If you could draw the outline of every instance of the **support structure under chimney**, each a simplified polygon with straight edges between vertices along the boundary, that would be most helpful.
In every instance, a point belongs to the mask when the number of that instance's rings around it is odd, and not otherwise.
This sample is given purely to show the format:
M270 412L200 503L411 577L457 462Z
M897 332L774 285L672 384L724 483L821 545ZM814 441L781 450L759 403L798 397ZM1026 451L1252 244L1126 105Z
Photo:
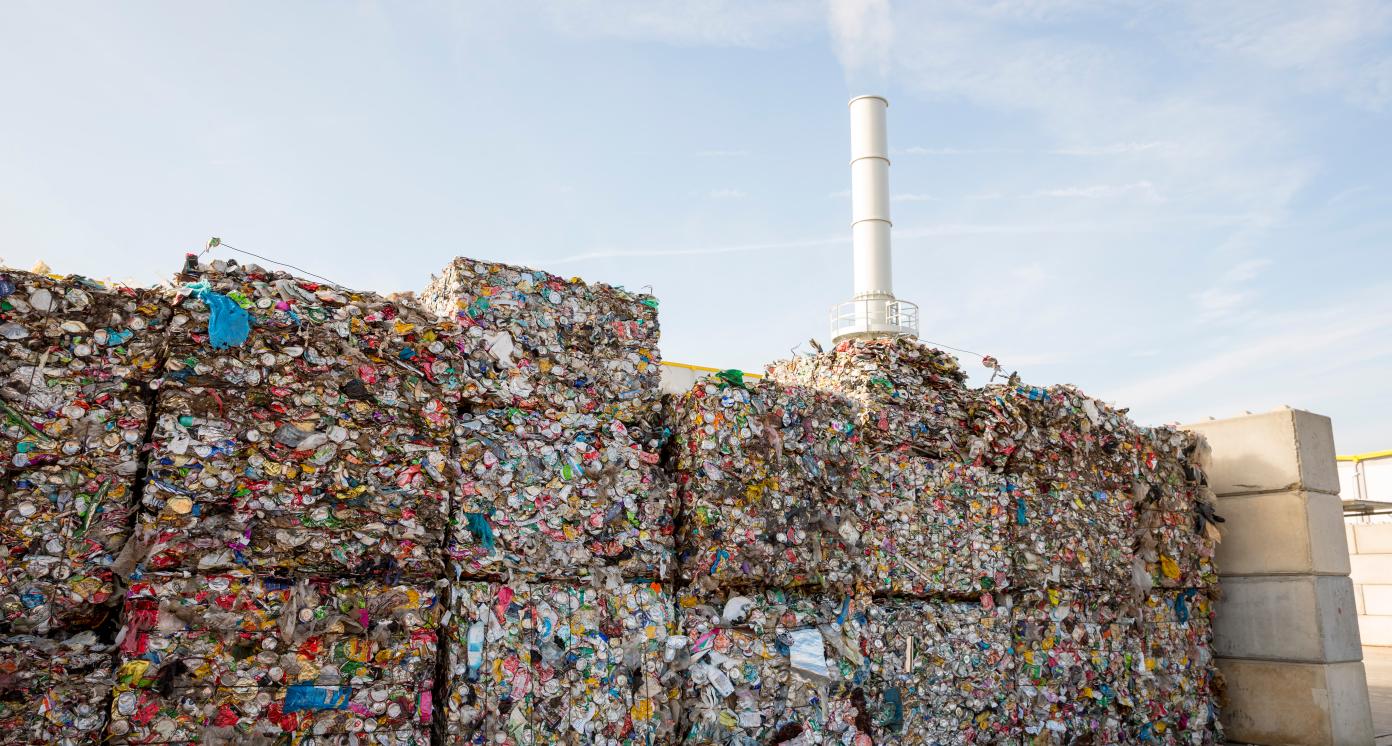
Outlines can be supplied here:
M850 100L851 136L852 217L854 295L851 301L838 304L831 309L831 335L833 343L852 338L900 336L918 337L918 310L915 304L896 299L893 293L890 204L888 181L889 160L886 129L887 100L879 96L860 96Z

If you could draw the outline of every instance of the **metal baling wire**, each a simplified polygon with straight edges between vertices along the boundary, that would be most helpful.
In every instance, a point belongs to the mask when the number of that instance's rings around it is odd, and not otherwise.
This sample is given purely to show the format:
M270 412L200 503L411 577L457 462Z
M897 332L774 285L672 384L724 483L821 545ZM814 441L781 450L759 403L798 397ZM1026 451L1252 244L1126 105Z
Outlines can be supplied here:
M943 343L937 342L931 340L921 339L923 343L950 350L985 358L985 354L962 348L954 347Z
M305 274L325 281L339 289L346 289L346 286L330 279L291 264L282 262L248 251L239 249L223 242L218 237L212 237L208 242L204 250L198 255L200 258L208 254L213 248L222 247L248 255L271 263L290 268ZM400 361L392 360L392 362L405 369L422 376L424 380L429 380L422 372Z
M220 238L212 237L208 242L204 250L199 254L200 258L209 253L212 249L220 246L241 253L269 262L298 271L312 277L323 280L339 288L344 288L345 286L321 275L309 271L291 264L272 259L249 251L243 250L222 242Z
M41 355L36 365L31 369L26 396L32 400L35 381L42 376L51 351L46 349ZM56 444L56 440L44 433L35 430L35 434L40 436L44 439ZM27 425L32 426L26 417L18 423L23 427ZM12 418L19 419L18 413L13 413ZM44 385L46 389L49 388L46 381Z
M985 354L962 348L955 347L938 342L926 339L921 341L929 345L979 357L983 365L989 368L993 367L992 382L999 375L1004 375L1004 369L1000 362L992 357ZM991 359L995 363L994 367L987 363L987 359Z

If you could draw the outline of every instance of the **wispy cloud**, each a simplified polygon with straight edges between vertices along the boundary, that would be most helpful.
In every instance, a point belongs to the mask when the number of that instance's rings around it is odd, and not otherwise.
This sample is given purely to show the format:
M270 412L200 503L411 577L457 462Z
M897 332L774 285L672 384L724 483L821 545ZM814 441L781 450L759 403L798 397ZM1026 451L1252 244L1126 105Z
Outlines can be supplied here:
M1213 286L1205 289L1193 295L1193 300L1201 318L1208 320L1230 315L1243 308L1255 296L1248 290L1239 290L1224 286Z
M1109 234L1133 232L1157 225L1153 220L1090 220L1081 221L1051 220L1034 223L942 223L895 229L893 234L896 239L907 239L925 237L983 235L1046 235Z
M1272 3L1259 0L1218 4L1191 1L1189 15L1193 26L1188 38L1247 62L1290 73L1299 84L1308 88L1334 91L1355 105L1379 111L1392 104L1392 17L1392 6L1379 0L1325 0L1319 3Z
M1035 287L1041 286L1049 279L1050 275L1039 262L1035 262L1011 268L1008 274L1020 285Z
M1234 265L1226 271L1225 278L1231 283L1241 283L1250 281L1257 277L1264 269L1272 264L1272 260L1265 258L1256 258L1243 261Z
M1109 184L1047 189L1035 191L1031 196L1056 198L1107 199L1135 196L1145 200L1158 202L1164 199L1151 181L1140 181L1126 184Z
M567 0L563 2L539 2L531 5L560 32L581 38L607 38L688 46L700 45L734 47L763 48L811 34L822 20L821 10L812 4L789 2L746 2L742 0L710 0L694 3L683 0Z
M961 156L1006 154L1017 155L1043 155L1085 157L1097 157L1116 156L1176 149L1178 145L1163 141L1151 141L1147 142L1130 142L1091 146L1077 146L1035 149L1023 148L988 147L936 147L914 146L893 150L895 154L915 156Z
M778 251L841 244L849 246L851 239L849 235L839 235L834 237L812 238L789 241L722 245L701 247L598 248L557 258L541 257L521 262L528 265L545 266L604 259L635 257L676 257ZM1046 223L1014 224L941 223L894 230L894 238L904 240L950 236L1017 235L1054 235L1133 232L1142 225L1132 221L1113 222L1097 221L1080 222L1051 221ZM1042 278L1043 269L1036 264L1013 269L1009 276L1019 281L1036 282ZM902 245L905 250L913 250L913 245Z
M1141 377L1107 392L1121 402L1148 409L1169 411L1173 418L1192 421L1208 415L1231 415L1237 407L1275 406L1281 404L1316 405L1300 401L1306 388L1302 372L1320 368L1323 359L1344 349L1386 358L1392 350L1392 288L1381 288L1379 292L1315 312L1303 309L1269 316L1254 333L1219 353L1185 361L1160 372ZM1337 388L1354 381L1325 380L1325 386Z
M1199 320L1208 321L1230 321L1244 317L1259 296L1250 284L1272 261L1266 258L1253 258L1236 263L1223 272L1214 284L1191 295Z
M1331 207L1345 204L1356 201L1364 195L1376 192L1371 185L1359 185L1342 190L1331 197L1327 200L1326 205Z
M1006 153L1014 151L1002 148L974 148L940 147L911 146L903 149L893 149L893 154L899 154L917 156L948 156L971 155Z
M780 242L769 242L683 248L600 248L557 258L545 257L523 262L532 266L545 266L606 259L625 258L683 257L771 251L780 251L831 245L838 243L848 243L850 239L846 235L837 237L813 238Z
M1138 142L1116 143L1110 145L1069 147L1052 149L1045 152L1055 155L1089 157L1112 156L1133 154L1175 149L1177 145L1173 143L1162 141L1151 141L1149 142Z
M1047 12L1026 12L1009 3L929 3L896 5L892 60L896 81L921 95L966 103L1014 121L1029 122L1028 134L1040 145L924 144L904 149L905 154L947 157L981 155L1023 159L1000 171L996 184L973 184L974 192L1020 194L1006 180L1011 174L1059 167L1023 158L1063 158L1079 160L1079 183L1042 188L1035 196L1074 200L1073 210L1122 198L1146 202L1155 213L1250 212L1278 217L1316 171L1293 143L1293 119L1274 110L1280 104L1247 92L1233 96L1231 75L1220 85L1190 45L1177 44L1160 59L1095 35L1076 33L1080 25L1117 23L1122 15L1145 34L1157 20L1144 13L1118 9L1104 11L1084 2L1050 6ZM1145 183L1133 178L1144 167Z
M705 158L737 158L746 157L750 155L749 151L740 149L711 149L697 152L695 156Z
M708 192L706 196L711 199L722 200L736 200L745 198L749 195L741 190L734 188L717 188Z

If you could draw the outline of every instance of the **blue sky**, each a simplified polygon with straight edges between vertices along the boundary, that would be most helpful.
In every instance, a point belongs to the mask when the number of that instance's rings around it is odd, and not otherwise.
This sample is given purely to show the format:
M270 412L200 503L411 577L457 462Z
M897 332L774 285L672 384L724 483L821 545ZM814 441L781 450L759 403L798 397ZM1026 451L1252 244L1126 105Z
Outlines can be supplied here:
M1034 383L1072 382L1155 423L1296 406L1332 415L1340 452L1392 448L1392 168L1392 5L1374 0L1203 2L665 2L661 0L479 3L8 3L0 8L0 258L25 269L41 258L58 271L153 284L212 235L360 288L416 290L453 255L503 260L656 292L662 301L663 353L669 360L755 369L813 337L826 341L826 307L850 296L847 98L868 91L888 96L897 294L923 306L925 339L992 354ZM962 355L976 383L986 380L970 355Z

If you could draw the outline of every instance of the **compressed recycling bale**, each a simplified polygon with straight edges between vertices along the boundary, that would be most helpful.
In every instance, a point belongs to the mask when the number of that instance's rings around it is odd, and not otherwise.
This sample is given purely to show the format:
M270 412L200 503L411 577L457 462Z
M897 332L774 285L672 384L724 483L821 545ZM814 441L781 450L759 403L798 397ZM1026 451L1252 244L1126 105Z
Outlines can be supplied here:
M853 421L858 410L851 401L833 394L766 381L745 386L712 376L672 402L676 470L683 523L679 539L682 577L709 585L794 587L814 585L846 586L854 581L861 530L854 512L860 500L853 482L865 454Z
M457 328L422 311L408 298L390 298L333 287L234 263L187 266L178 298L169 355L159 388L150 475L141 522L142 538L157 548L152 567L210 570L239 566L265 571L290 570L312 573L370 573L385 578L429 579L441 575L440 555L454 481L448 462L453 446L454 409L470 387L456 346Z
M51 466L83 466L126 479L134 477L139 464L139 451L150 413L138 381L116 378L103 381L98 376L112 376L111 368L101 368L101 361L78 361L59 352L52 354L25 352L25 357L10 358L0 365L0 417L4 425L6 465L13 470ZM81 367L68 367L65 359Z
M1030 436L1030 425L1012 389L1002 385L989 385L981 389L972 389L968 395L969 433L966 437L968 454L965 460L970 463L1004 473L1016 475L1021 473L1019 462L1030 457L1030 451L1024 447Z
M1119 592L1134 586L1134 536L1136 532L1134 484L1139 474L1140 431L1122 412L1111 408L1066 385L1043 388L1014 383L992 389L1024 424L1007 469L1023 488L1017 499L1015 527L1016 584L1026 588L1092 589Z
M907 445L928 456L967 461L971 446L968 440L972 395L965 385L965 376L953 356L910 339L845 340L831 351L775 363L767 368L769 377L787 384L835 392L862 404L856 424L869 446L891 449Z
M373 743L423 746L429 743L439 610L432 587L321 579L286 580L237 572L211 575L156 574L132 583L126 600L125 625L118 639L120 658L108 733L112 743L232 742L258 738L310 743Z
M1138 584L1146 591L1150 586L1164 588L1205 588L1214 586L1218 579L1213 560L1221 534L1218 527L1224 519L1216 514L1216 497L1208 487L1204 466L1208 447L1199 435L1163 427L1146 431L1146 444L1141 457L1141 475L1133 487L1137 516L1136 549ZM1150 576L1149 584L1144 583L1143 576Z
M661 393L657 299L601 283L588 284L576 278L568 280L539 270L457 257L421 293L422 305L461 325L469 354L469 375L482 391L474 403L489 407L512 406L602 415L632 424L657 418Z
M46 632L96 625L111 612L110 600L116 591L112 565L127 540L132 510L131 481L75 465L33 468L10 475L4 482L4 511L0 523L0 572L0 627L20 632Z
M1085 733L1097 743L1174 742L1212 743L1217 704L1210 685L1216 672L1206 643L1191 641L1193 626L1156 625L1131 600L1153 588L1211 587L1217 580L1212 560L1218 522L1203 471L1206 447L1201 440L1170 428L1142 428L1114 409L1069 386L1033 387L1013 382L990 391L999 410L1023 423L1009 442L1012 451L1006 463L1012 478L1027 486L1017 509L1015 587L1045 590L1026 594L1016 609L1016 637L1021 652L1020 713L1026 736L1042 743L1066 743ZM1176 594L1204 594L1204 590L1157 590L1147 603L1167 593L1171 609Z
M1222 686L1212 653L1212 600L1207 592L1194 589L1158 591L1148 594L1141 606L1138 618L1138 633L1141 643L1141 657L1134 689L1136 702L1134 736L1140 741L1159 744L1225 744L1218 713L1218 698Z
M682 636L689 640L683 729L687 743L886 743L935 744L1015 742L1014 675L1009 609L986 603L899 599L874 600L860 595L801 594L767 590L708 603L688 593L681 601Z
M306 371L337 355L350 358L365 357L384 368L395 367L415 375L410 387L397 390L404 399L424 402L440 394L459 400L474 390L464 362L464 342L457 325L441 321L415 301L410 294L383 295L347 289L233 261L199 264L191 258L178 278L169 344L174 364L165 377L192 377L192 385L259 385L270 371L290 367ZM335 364L346 369L348 360L340 359Z
M1011 515L1015 505L1014 488L1007 480L982 468L928 460L902 450L871 455L861 469L856 485L860 500L856 513L860 515L861 575L875 592L912 595L942 595L967 596L1004 590L1011 584Z
M451 587L450 615L446 623L446 697L442 732L445 744L497 744L501 746L548 743L670 744L676 720L676 691L667 667L670 640L675 628L672 598L656 584L618 581L611 575L601 584L456 582Z
M43 633L97 624L109 611L104 604L114 592L110 565L129 535L135 481L150 414L146 386L155 373L171 309L155 291L105 286L78 276L60 277L5 270L0 271L0 433L5 467L0 484L0 630Z
M1045 482L1037 491L1024 484L1016 490L1014 585L1021 588L1097 589L1119 592L1133 587L1134 550L1132 543L1136 528L1136 519L1128 490L1088 489L1068 482Z
M685 744L783 743L810 744L840 743L867 746L873 742L868 683L863 677L866 661L867 598L826 594L810 594L769 589L712 601L687 593L678 598L678 613L680 626L678 667L684 668L681 735Z
M106 700L112 688L114 667L110 645L100 643L95 633L89 631L62 638L23 636L0 638L0 744L53 744L61 746L102 743L106 722Z
M186 267L173 299L174 315L170 322L169 358L162 373L162 385L266 390L289 406L339 405L335 417L365 422L414 420L417 427L437 437L449 436L451 411L472 389L458 328L421 309L410 296L383 296L295 278L285 273L217 261L211 264Z
M553 578L586 575L593 566L615 567L629 577L666 577L672 558L675 499L671 482L658 466L659 435L587 414L511 409L460 414L457 426L456 457L463 473L448 547L459 575L497 574L510 569Z
M990 389L1012 400L1013 408L1024 421L1019 447L1011 463L1011 472L1032 476L1040 481L1077 483L1088 489L1107 491L1130 490L1140 473L1143 452L1148 444L1146 433L1126 416L1126 409L1119 410L1089 396L1072 386L1058 385L1045 388L1014 384ZM1150 452L1149 457L1158 459L1158 455Z
M453 481L448 472L449 442L427 436L410 420L354 421L337 404L297 407L270 391L243 392L209 387L162 387L140 526L154 548L148 560L149 568L214 570L240 566L264 570L291 569L314 573L373 573L419 579L438 578L442 567L439 554Z
M489 627L502 627L492 606L502 603L499 594L502 585L485 581L455 580L448 584L447 608L441 625L444 665L443 672L444 696L441 731L447 744L486 744L484 720L487 713L489 681L484 678L494 672L493 664L485 667L485 661L501 659L503 652L495 648L490 656L485 653ZM501 638L501 632L493 631L494 640ZM475 639L469 639L472 630Z
M1196 509L1198 502L1212 502L1216 500L1207 489L1207 479L1202 462L1207 451L1207 445L1198 434L1166 426L1141 429L1138 458L1140 475L1134 486L1136 506L1141 509L1167 511L1184 511Z
M1215 586L1219 580L1213 559L1216 549L1213 524L1209 523L1196 511L1175 512L1155 510L1142 510L1137 515L1136 562L1144 568L1144 577L1149 579L1150 586L1161 588L1202 588Z
M6 465L16 468L51 465L80 465L127 478L135 475L138 450L149 417L142 387L154 376L172 309L157 291L103 285L78 276L64 278L0 269L0 420L3 424Z
M868 608L869 622L864 626L870 708L876 742L910 744L1019 743L1019 732L1015 723L1015 674L1010 611L987 596L984 604L929 600L879 600Z
M1067 385L1043 388L1012 384L993 393L1026 424L1008 466L1012 476L1026 485L1016 519L1017 582L1023 586L1120 590L1130 587L1143 592L1153 586L1176 587L1210 585L1217 581L1212 559L1218 537L1211 493L1207 490L1201 464L1203 445L1193 436L1168 427L1141 428L1119 411Z
M1133 616L1128 616L1129 597L1103 592L1046 590L1026 592L1016 599L1012 614L1017 665L1017 717L1027 742L1041 744L1069 744L1084 738L1096 744L1134 743L1129 731L1133 723L1135 666L1139 663L1140 645Z

